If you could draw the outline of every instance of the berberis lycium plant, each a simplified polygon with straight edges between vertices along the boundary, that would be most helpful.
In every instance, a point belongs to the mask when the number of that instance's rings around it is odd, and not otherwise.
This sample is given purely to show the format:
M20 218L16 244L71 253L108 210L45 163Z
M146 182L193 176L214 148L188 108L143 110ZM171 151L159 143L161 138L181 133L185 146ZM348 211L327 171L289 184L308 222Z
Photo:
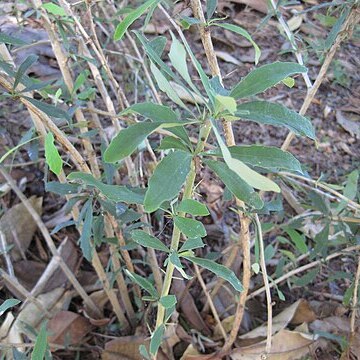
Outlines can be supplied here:
M185 270L184 263L189 262L206 269L229 282L237 292L242 292L243 286L232 270L214 261L196 256L196 249L203 247L206 230L199 217L209 215L207 206L194 198L194 189L197 183L196 176L203 167L208 168L219 178L234 197L239 200L237 210L252 220L258 212L262 212L267 206L259 192L281 192L274 175L271 179L265 175L283 170L302 173L299 161L291 154L278 148L260 145L240 146L227 146L220 129L222 123L245 120L287 128L297 135L315 139L314 129L308 119L277 103L255 100L257 95L282 82L288 84L293 82L292 76L306 72L306 68L296 63L278 62L256 67L231 89L224 88L221 79L217 76L210 78L194 55L180 28L176 27L179 39L171 32L171 46L169 54L164 54L165 38L160 36L156 41L150 41L139 31L135 32L147 55L151 71L161 91L165 93L172 102L172 107L150 102L136 103L118 115L126 117L134 115L135 122L119 132L110 143L103 155L105 163L119 164L134 153L147 137L161 129L167 130L158 147L165 155L157 165L149 179L144 192L124 187L106 185L88 174L73 172L67 178L72 181L82 181L85 185L97 188L107 201L135 204L143 208L149 214L162 210L173 222L171 243L169 247L149 231L149 224L141 223L130 232L131 239L140 246L167 253L163 267L165 273L162 289L157 289L150 280L126 269L127 276L147 294L142 299L157 304L156 325L152 334L149 351L142 346L140 350L143 356L150 359L156 356L168 321L175 308L177 299L169 293L175 269L186 279L192 278ZM149 0L126 16L119 24L114 35L115 40L120 40L133 22L149 9L153 12L159 1ZM255 47L255 64L259 60L260 50L245 30L237 26L213 20L200 26L218 26L245 36ZM195 106L190 107L184 103L169 81L175 82L194 100ZM188 68L188 58L201 81L201 87L193 81ZM200 22L194 18L185 18L180 20L184 28ZM219 148L207 151L208 140L211 133ZM199 137L195 143L190 140L189 129L194 133L195 126ZM87 258L91 258L91 249L82 247ZM207 15L210 20L214 10L209 6ZM104 203L104 208L109 210L109 205Z

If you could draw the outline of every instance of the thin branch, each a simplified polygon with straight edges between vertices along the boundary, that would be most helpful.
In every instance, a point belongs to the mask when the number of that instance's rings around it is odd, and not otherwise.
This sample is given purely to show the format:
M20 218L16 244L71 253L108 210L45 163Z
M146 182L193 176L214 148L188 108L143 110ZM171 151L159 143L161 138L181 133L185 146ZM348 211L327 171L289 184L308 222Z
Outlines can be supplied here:
M352 335L354 335L356 330L355 327L356 317L358 310L358 291L360 276L360 257L358 257L358 260L357 269L354 281L354 288L352 302L352 310L350 324L350 330Z

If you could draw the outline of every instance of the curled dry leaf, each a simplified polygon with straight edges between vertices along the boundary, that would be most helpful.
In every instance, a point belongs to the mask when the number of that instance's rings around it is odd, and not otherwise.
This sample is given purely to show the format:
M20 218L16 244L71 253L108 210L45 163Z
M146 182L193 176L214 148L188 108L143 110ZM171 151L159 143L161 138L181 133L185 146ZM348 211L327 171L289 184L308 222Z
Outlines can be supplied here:
M47 330L50 335L48 338L48 342L61 345L66 344L70 345L75 344L80 344L84 337L92 330L92 326L88 320L78 314L68 311L60 311L49 321L47 326Z
M306 333L308 332L293 331L282 329L277 334L272 337L272 342L271 353L266 355L266 360L296 360L302 358L310 353L314 352L317 346L316 337L312 334ZM266 346L266 340L259 342L250 346L238 348L233 351L230 356L232 360L259 360L265 352Z
M356 139L360 139L360 118L357 114L349 115L351 114L344 115L344 112L337 110L336 113L336 119L339 124L352 136L358 138Z
M251 8L256 10L265 14L268 12L267 0L231 0L229 1L233 3L244 4L250 7Z
M14 245L10 252L12 259L16 261L21 259L28 248L30 244L37 227L37 225L30 214L22 203L19 203L7 211L0 220L0 231L2 231L5 237L8 246L12 244ZM42 197L37 197L33 196L28 199L31 204L40 215L42 211ZM0 245L0 250L3 251L1 243Z

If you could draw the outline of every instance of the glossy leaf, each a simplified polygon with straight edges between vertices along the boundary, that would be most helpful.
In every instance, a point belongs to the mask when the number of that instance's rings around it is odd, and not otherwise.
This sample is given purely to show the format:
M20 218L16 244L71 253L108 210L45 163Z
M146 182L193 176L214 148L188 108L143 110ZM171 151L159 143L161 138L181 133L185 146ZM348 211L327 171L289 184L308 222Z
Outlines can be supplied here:
M232 146L228 148L233 158L240 160L249 165L266 169L271 171L286 170L302 173L301 164L291 153L284 151L276 147L257 145L244 145L240 146ZM207 151L208 155L222 156L221 152L218 150Z
M148 188L145 196L144 205L146 212L152 212L158 209L164 201L171 200L178 195L183 185L190 170L191 160L191 154L180 151L174 151L161 160L161 161L157 166L149 181Z
M191 250L204 247L206 245L199 236L196 238L190 238L185 241L179 250L179 253L189 250Z
M6 299L0 306L0 316L2 316L8 309L13 307L21 303L21 301L16 299Z
M124 202L130 204L143 204L143 195L132 190L124 186L115 185L111 185L105 184L100 181L96 179L90 174L79 172L72 172L66 177L70 180L82 181L85 185L90 186L96 187L102 194L110 200L117 202Z
M307 68L296 63L288 62L276 62L264 65L260 67L253 70L236 85L232 90L230 95L237 99L252 96L262 92L269 88L274 86L286 78L295 74L307 72Z
M134 241L140 245L145 247L149 247L154 249L166 252L170 252L170 250L157 238L151 235L150 235L144 231L140 230L135 230L131 232L131 236Z
M133 282L137 284L146 291L155 299L156 299L159 297L157 291L151 282L150 282L146 279L140 276L125 269L126 270L124 270L127 275Z
M212 122L213 126L213 130L215 134L223 155L225 161L229 168L232 170L244 180L251 186L257 189L265 191L269 191L280 192L280 189L276 183L264 176L258 173L250 168L245 164L241 161L232 157L230 152L228 148L223 141L218 131L214 122Z
M153 334L152 334L150 342L150 346L149 348L150 354L155 355L157 352L161 344L163 336L165 332L165 326L166 325L162 324L158 327L157 327Z
M257 64L259 60L261 55L261 51L260 49L249 33L244 29L239 26L233 24L221 23L223 24L215 23L214 25L218 26L238 34L244 37L251 43L254 48L255 52L255 64Z
M264 101L255 101L238 105L237 112L240 112L239 116L243 119L254 121L263 124L267 124L275 126L281 126L285 127L293 132L297 135L307 136L311 139L315 139L315 132L310 120L294 111L287 108L281 105Z
M234 272L226 267L215 262L211 260L205 259L189 256L185 256L183 257L194 263L212 272L216 275L222 278L231 284L234 288L236 290L240 292L243 291L243 287L240 281L236 276Z
M199 221L193 219L177 216L174 217L174 222L176 226L184 235L190 238L203 237L205 237L207 233L205 228L203 224Z
M149 7L158 2L160 0L149 0L140 6L139 6L129 13L117 26L114 35L114 40L117 41L121 39L129 27L130 26L141 16L147 11Z
M249 185L233 171L223 162L210 160L206 160L204 163L209 166L212 171L214 171L234 196L243 201L248 205L256 209L260 209L265 205L259 196L250 185Z
M63 162L61 157L54 143L54 138L53 134L50 132L46 135L45 140L45 145L44 143L45 151L45 156L46 162L48 165L51 171L57 175L61 175L60 174L62 170Z
M206 216L210 214L210 213L206 205L192 199L184 199L179 205L177 209L178 212L182 212L190 214L196 216Z

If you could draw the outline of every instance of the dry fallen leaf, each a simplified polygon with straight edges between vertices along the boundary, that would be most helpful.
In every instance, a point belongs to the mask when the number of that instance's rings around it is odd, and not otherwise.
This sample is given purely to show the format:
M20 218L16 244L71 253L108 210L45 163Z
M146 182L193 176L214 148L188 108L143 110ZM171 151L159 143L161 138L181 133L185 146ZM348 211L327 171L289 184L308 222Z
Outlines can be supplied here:
M266 360L296 360L301 358L314 351L317 345L315 336L306 332L294 331L283 329L272 337L272 342L271 353L266 355ZM253 345L239 348L233 351L230 356L232 360L259 360L264 353L265 355L266 341L265 340Z
M301 25L303 21L303 16L299 15L295 15L297 16L294 16L290 19L287 22L289 28L292 32L300 28Z
M30 214L22 203L20 203L7 210L0 220L0 231L2 231L5 237L7 245L13 244L14 245L10 252L11 257L15 261L20 260L28 248L30 244L37 227L37 225ZM40 215L42 211L42 197L37 197L33 196L28 199L31 204ZM3 252L1 244L0 245L0 250Z
M356 139L360 139L360 118L359 116L355 114L351 115L349 113L345 116L344 112L337 110L336 113L336 119L339 124L352 136L358 138Z
M230 0L230 2L241 4L244 4L256 10L265 14L267 14L268 11L267 0Z
M215 52L217 57L226 62L231 63L235 65L240 65L241 63L241 62L227 52L221 51L217 51Z
M49 321L47 326L47 330L50 335L47 340L51 343L62 345L66 344L69 345L76 344L80 344L83 338L91 331L92 327L90 323L87 319L83 317L78 314L68 311L60 311Z

